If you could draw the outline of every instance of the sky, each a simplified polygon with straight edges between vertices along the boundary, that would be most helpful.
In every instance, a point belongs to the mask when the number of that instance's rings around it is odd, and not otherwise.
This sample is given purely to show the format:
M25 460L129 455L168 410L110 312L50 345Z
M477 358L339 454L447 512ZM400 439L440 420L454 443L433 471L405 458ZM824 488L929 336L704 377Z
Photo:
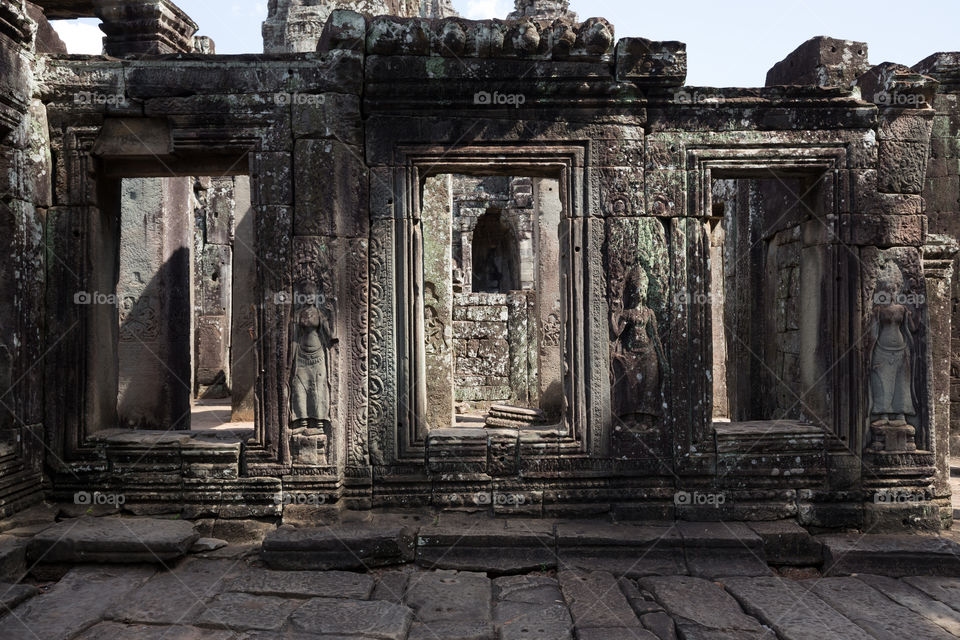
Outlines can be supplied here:
M767 70L807 39L819 35L868 42L870 63L891 61L911 66L933 53L960 50L960 0L869 0L683 0L648 2L644 0L572 0L571 7L583 19L600 14L614 24L617 37L644 37L656 40L679 40L688 44L688 85L722 87L731 86L750 87L763 86ZM212 36L219 54L262 52L261 24L267 13L267 0L175 0L201 26L198 35ZM55 21L54 25L72 53L100 53L102 35L95 20ZM471 19L502 18L513 8L513 0L453 0L454 7L464 16Z

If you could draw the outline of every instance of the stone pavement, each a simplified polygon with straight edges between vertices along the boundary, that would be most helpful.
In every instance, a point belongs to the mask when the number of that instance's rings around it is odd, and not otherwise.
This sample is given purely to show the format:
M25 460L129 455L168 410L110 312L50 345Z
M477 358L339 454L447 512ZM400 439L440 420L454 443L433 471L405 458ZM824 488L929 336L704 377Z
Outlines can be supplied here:
M0 527L0 591L0 637L4 640L227 640L736 640L923 639L960 637L960 571L956 562L960 546L949 536L811 536L792 523L657 523L640 525L592 521L499 520L444 514L431 518L396 515L310 528L249 523L243 536L235 522L231 544L205 539L186 522L148 518L67 518L54 523L50 513L41 511ZM295 568L317 564L353 566L356 570ZM470 563L473 570L449 568ZM171 560L184 547L191 552Z

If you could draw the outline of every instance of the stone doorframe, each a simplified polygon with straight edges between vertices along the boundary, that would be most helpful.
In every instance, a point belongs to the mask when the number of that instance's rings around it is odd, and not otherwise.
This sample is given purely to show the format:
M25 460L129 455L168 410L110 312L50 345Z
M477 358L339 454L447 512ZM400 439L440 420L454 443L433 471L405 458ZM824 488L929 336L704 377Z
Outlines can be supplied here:
M111 313L96 313L96 306L76 306L62 293L77 290L99 292L111 291L109 253L117 249L109 216L119 214L111 196L118 192L120 179L128 177L176 177L202 175L250 175L257 233L255 251L261 263L264 255L290 256L290 216L279 215L268 221L266 214L280 208L267 205L262 198L278 153L265 152L265 131L276 125L267 116L255 124L239 118L235 127L224 127L220 122L205 127L199 117L192 127L174 129L165 118L106 118L97 126L69 127L59 136L52 132L61 152L61 172L56 175L56 187L65 203L52 209L49 224L50 250L58 256L57 267L51 270L48 290L59 294L48 299L48 317L56 321L49 329L50 359L59 366L47 368L48 388L61 388L63 395L51 394L47 403L47 428L52 450L67 463L96 457L98 444L90 437L109 423L111 401L116 406L115 388L103 377L111 372L97 367L97 359L106 355L101 343L116 330L106 325ZM280 417L270 414L282 409L282 384L271 383L270 373L278 374L279 368L268 364L282 362L286 352L286 313L274 294L289 290L287 269L261 267L255 289L262 302L258 307L257 325L263 338L256 350L262 373L257 380L255 434L246 447L248 460L272 465L282 458ZM77 323L82 329L82 339L59 341L56 333Z
M427 433L424 418L426 383L424 375L422 240L420 234L420 186L427 177L442 174L528 175L559 179L564 214L561 226L561 295L563 310L563 340L567 373L564 378L565 408L560 444L572 453L598 452L606 446L610 422L602 248L604 240L603 220L587 218L588 199L585 163L586 147L520 143L502 146L396 146L394 166L373 170L371 190L369 427L371 457L374 465L417 464L424 460Z
M687 200L679 203L685 210L681 213L699 222L712 216L712 180L720 178L746 178L805 177L817 180L820 186L816 213L826 216L803 223L804 245L816 249L821 294L816 323L821 328L815 356L819 381L810 388L818 395L804 399L815 404L824 424L817 425L840 437L853 453L861 451L862 423L862 356L855 346L860 334L859 264L858 247L847 244L845 218L851 214L852 204L858 195L853 177L859 167L870 168L870 155L864 141L865 131L805 132L810 142L796 144L796 133L760 132L670 134L671 141L681 141L669 150L677 166L685 170ZM674 372L677 387L673 388L675 441L680 471L688 454L695 459L698 451L712 444L712 384L701 372L712 366L712 340L706 338L699 343L678 341L673 344L675 362L685 362L687 370ZM709 240L698 225L685 228L687 263L692 266L673 283L673 291L692 290L708 299L710 279L707 267ZM673 315L679 319L676 329L707 337L711 336L711 313L690 312L691 307L674 303ZM665 150L658 134L648 137L648 159ZM658 203L648 187L659 182L656 169L647 173L648 208Z

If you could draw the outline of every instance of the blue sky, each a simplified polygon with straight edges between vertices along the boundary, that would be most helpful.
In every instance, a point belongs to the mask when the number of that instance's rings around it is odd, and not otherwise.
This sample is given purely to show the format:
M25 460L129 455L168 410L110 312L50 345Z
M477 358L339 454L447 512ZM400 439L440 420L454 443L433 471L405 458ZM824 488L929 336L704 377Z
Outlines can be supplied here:
M667 2L636 0L607 0L603 2L572 0L571 7L583 19L599 14L614 23L618 37L639 36L662 40L678 40L688 43L689 84L707 86L762 86L768 69L806 39L818 35L867 41L871 63L889 61L912 65L934 52L960 50L960 2L956 0L875 0L868 2L845 0L690 0ZM260 24L267 13L267 0L176 0L181 7L201 26L199 34L213 37L219 53L261 53ZM99 53L100 34L95 19L56 24L73 53ZM463 16L476 19L504 17L513 7L513 0L454 0L454 5Z

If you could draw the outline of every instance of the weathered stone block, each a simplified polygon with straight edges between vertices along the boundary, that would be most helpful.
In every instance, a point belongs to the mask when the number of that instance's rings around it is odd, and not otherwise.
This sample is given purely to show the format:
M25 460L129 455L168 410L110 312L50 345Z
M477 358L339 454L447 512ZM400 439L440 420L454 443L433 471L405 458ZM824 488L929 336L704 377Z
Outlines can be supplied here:
M189 53L193 51L193 37L198 28L185 12L169 0L150 0L134 3L124 0L95 0L94 4L97 16L102 19L101 30L107 35L104 39L104 50L107 55L121 57L127 54L152 54Z
M340 636L360 634L385 640L405 640L413 620L413 612L406 606L379 601L363 601L317 598L306 601L290 618L290 627L294 631L317 635Z
M842 40L820 36L811 39L801 45L767 73L766 86L786 85L848 86L869 69L867 43Z
M923 244L926 233L926 217L918 215L850 215L841 217L841 232L840 237L843 242L851 245L888 247L893 246L919 246Z
M362 213L367 209L367 171L364 165L361 149L332 140L297 140L295 147L296 165L294 169L296 201L296 210L294 225L296 235L333 235L347 237L361 237L366 235L368 220Z
M687 197L686 186L687 172L675 170L653 170L646 173L645 199L647 214L656 216L669 217L686 215L686 207Z
M412 560L414 549L413 531L403 527L386 528L360 525L345 526L320 529L278 530L268 535L263 544L261 556L266 564L272 568L284 570L309 570L358 569L399 564Z
M28 549L28 556L36 562L53 563L61 562L140 563L161 563L183 557L200 536L195 531L192 523L180 520L164 520L145 518L98 518L84 517L76 520L66 520L43 531L31 540Z
M960 576L960 558L956 554L960 547L956 542L942 537L911 535L886 535L879 534L864 536L838 535L823 536L818 539L823 543L825 575L839 576L863 573L899 577L909 575Z
M889 140L880 140L879 147L878 183L880 192L889 193L916 194L922 193L928 152L928 145L918 142L908 142Z
M285 152L275 153L260 152L251 155L252 197L253 203L259 205L293 205L293 167L292 154Z
M336 9L331 13L324 26L316 49L321 52L328 51L332 49L345 49L363 52L365 46L366 30L366 20L363 15L353 11L341 9Z
M344 144L359 145L363 144L362 115L358 96L334 93L311 95L301 95L292 104L293 129L295 138L332 138Z
M643 38L623 38L617 43L616 54L616 76L618 81L632 82L642 86L682 86L686 80L687 70L686 44L674 41L664 42L651 41Z
M926 144L930 139L933 122L929 111L908 109L906 110L890 110L889 114L885 113L878 128L878 140L888 140L918 142Z

